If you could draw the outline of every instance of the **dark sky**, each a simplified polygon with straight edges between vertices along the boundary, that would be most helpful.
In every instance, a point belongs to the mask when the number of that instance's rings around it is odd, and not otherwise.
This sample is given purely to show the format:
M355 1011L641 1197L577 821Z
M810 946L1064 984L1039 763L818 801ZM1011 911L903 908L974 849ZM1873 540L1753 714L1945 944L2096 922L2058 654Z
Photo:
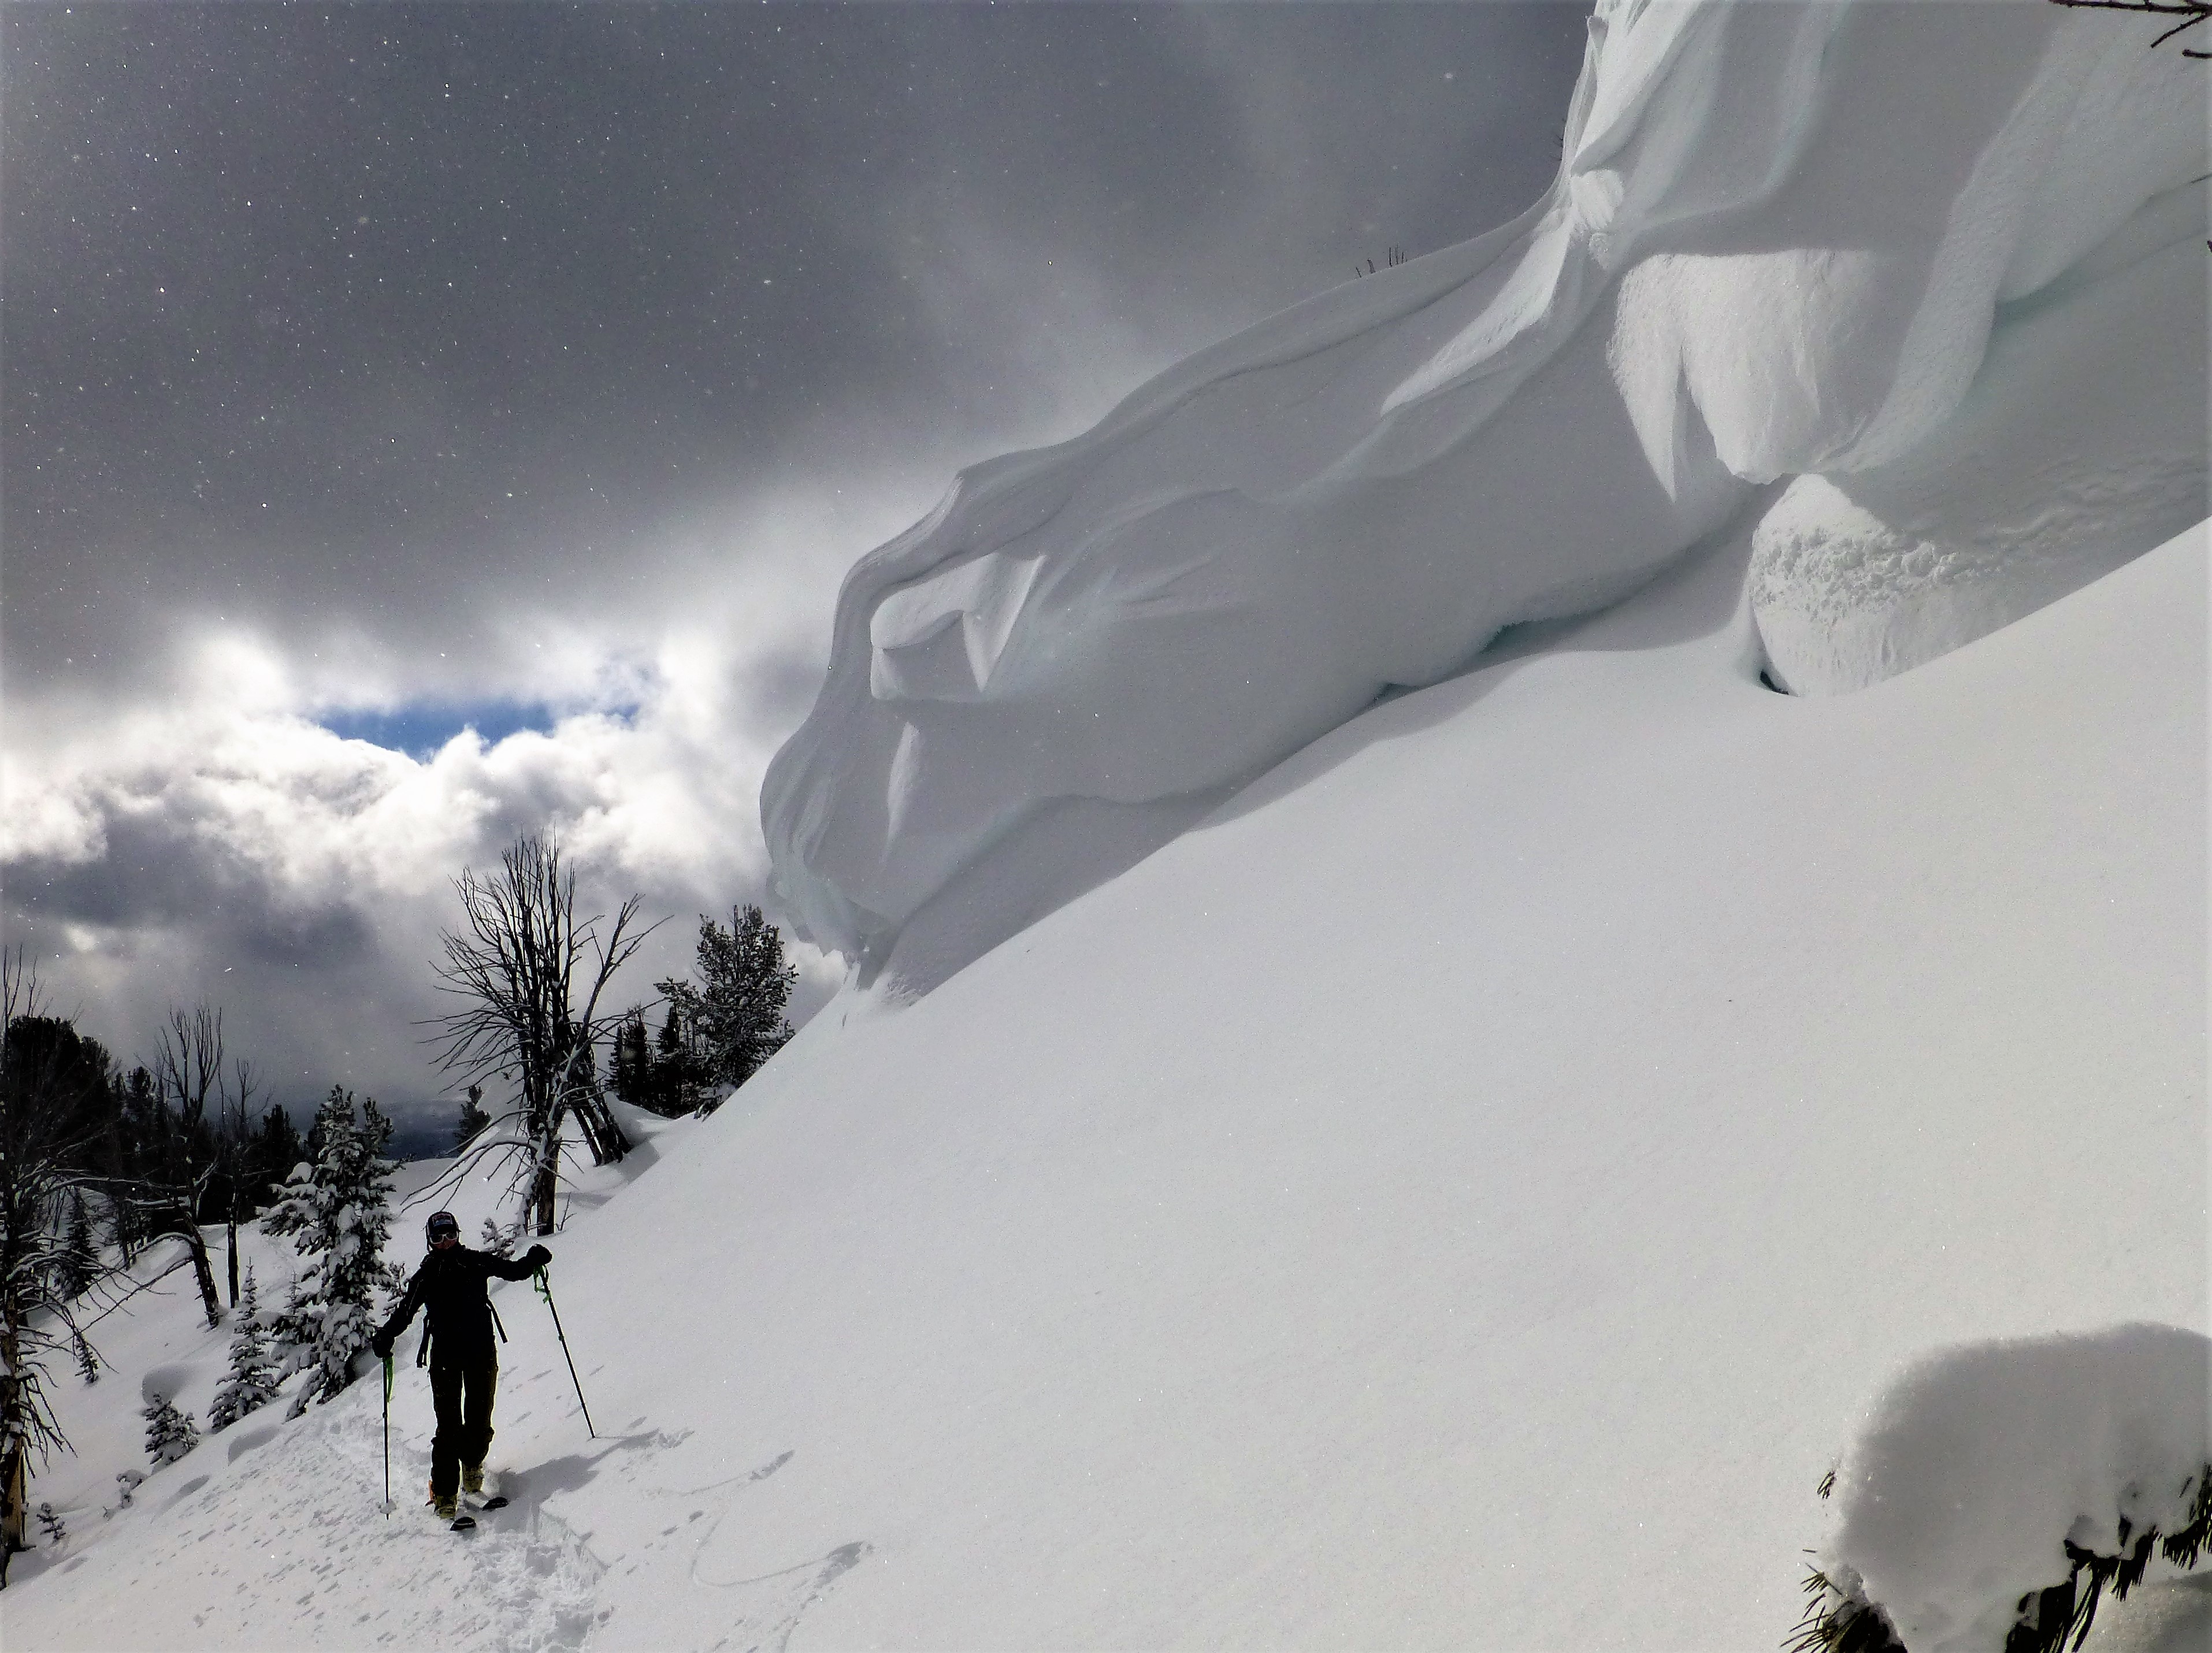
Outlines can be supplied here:
M607 888L643 888L683 919L758 896L757 769L811 698L842 568L930 504L961 463L1070 435L1176 356L1349 276L1355 261L1462 240L1523 208L1548 183L1588 9L1580 4L1091 5L41 4L2 8L0 465L9 927L97 1033L125 1052L146 1040L163 1001L233 994L232 1022L311 1090L341 1076L398 1097L436 1090L406 1036L450 874L516 830L551 829ZM532 724L550 732L442 772L313 726L427 751L469 719L489 736ZM335 1035L301 1008L341 999L400 1030Z

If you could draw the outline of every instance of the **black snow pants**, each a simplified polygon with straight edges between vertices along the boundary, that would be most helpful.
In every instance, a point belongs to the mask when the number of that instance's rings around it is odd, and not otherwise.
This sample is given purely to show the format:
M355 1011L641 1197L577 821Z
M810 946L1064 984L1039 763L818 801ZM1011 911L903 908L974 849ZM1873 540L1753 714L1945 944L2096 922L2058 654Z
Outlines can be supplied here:
M437 1425L432 1444L431 1491L434 1496L453 1496L459 1492L460 1468L483 1463L494 1433L491 1422L497 1373L496 1361L488 1359L479 1365L432 1364L430 1376Z

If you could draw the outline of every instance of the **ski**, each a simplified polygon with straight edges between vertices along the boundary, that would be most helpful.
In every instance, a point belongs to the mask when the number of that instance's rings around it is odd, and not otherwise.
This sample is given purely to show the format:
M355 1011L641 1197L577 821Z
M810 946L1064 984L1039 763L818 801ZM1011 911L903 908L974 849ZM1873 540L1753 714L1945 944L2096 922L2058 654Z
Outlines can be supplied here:
M466 1513L463 1513L457 1516L450 1524L450 1530L458 1533L466 1533L473 1531L477 1524L473 1516Z
M495 1496L470 1504L470 1508L479 1512L489 1512L507 1507L510 1501L504 1496Z

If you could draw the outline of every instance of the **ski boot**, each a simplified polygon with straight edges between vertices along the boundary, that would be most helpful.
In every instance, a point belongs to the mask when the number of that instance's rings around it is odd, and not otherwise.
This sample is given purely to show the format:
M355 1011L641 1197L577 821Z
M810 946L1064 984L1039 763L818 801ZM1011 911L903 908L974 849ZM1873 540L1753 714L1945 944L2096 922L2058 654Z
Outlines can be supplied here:
M472 1530L476 1524L473 1516L460 1508L458 1493L439 1495L433 1488L429 1502L437 1517L447 1522L453 1530L461 1532Z
M475 1466L465 1468L462 1472L462 1491L468 1502L467 1508L479 1511L495 1511L507 1506L508 1499L504 1496L484 1496L484 1467L480 1463Z

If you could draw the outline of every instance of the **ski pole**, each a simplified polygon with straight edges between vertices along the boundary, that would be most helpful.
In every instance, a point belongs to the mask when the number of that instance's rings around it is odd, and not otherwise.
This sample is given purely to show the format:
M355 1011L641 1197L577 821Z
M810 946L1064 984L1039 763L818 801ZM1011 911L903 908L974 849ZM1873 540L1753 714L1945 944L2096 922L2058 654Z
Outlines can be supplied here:
M383 1394L384 1511L388 1520L391 1515L392 1501L390 1488L389 1443L389 1406L393 1383L392 1358L387 1353L382 1359L384 1385Z
M587 1435L595 1439L596 1434L566 1340L544 1268L541 1267L532 1275L533 1287L546 1302L552 1316L559 1340L574 1385L587 1429Z

